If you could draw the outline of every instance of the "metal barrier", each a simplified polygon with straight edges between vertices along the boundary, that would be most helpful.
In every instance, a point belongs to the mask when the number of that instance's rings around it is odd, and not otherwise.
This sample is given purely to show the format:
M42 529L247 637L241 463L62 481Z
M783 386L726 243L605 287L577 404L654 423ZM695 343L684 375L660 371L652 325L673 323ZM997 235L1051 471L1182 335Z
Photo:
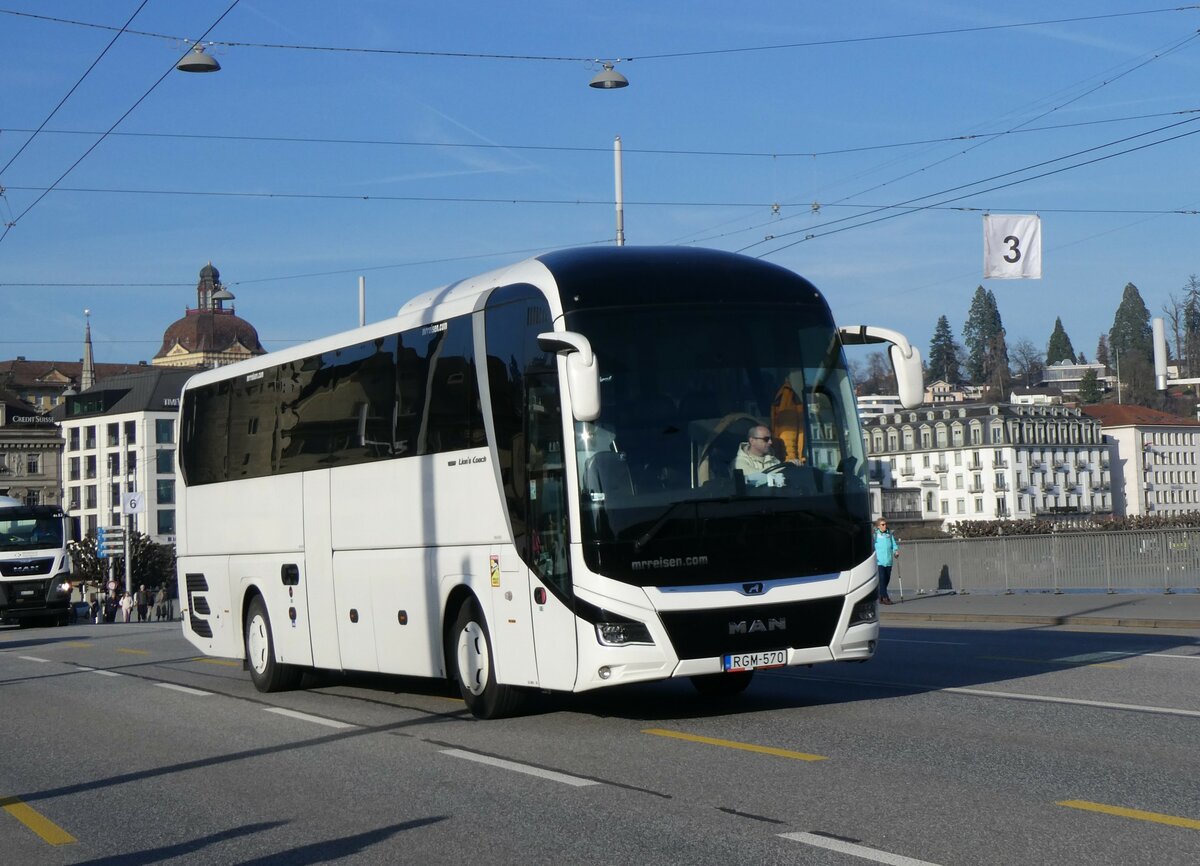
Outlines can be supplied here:
M1115 532L1063 533L1035 536L1003 536L983 538L903 541L898 562L906 593L969 592L1010 593L1026 591L1076 591L1081 590L1159 592L1200 589L1200 529L1159 529Z

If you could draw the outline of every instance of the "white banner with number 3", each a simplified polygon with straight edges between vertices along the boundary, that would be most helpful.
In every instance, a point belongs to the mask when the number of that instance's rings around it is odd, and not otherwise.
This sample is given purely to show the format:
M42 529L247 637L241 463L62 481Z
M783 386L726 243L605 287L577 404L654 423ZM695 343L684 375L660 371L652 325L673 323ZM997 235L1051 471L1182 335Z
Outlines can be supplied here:
M1040 279L1042 275L1041 225L1039 215L1018 215L984 214L984 279Z

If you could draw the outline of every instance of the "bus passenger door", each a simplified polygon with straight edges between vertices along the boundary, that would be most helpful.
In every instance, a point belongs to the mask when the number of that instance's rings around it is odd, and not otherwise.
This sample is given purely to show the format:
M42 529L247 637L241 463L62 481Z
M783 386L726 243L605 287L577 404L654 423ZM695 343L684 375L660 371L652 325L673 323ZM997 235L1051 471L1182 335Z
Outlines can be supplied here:
M572 690L576 679L577 660L574 613L570 603L573 593L570 570L567 497L563 441L563 424L557 372L529 375L526 396L526 421L527 523L526 556L531 573L529 582L538 668L542 689Z

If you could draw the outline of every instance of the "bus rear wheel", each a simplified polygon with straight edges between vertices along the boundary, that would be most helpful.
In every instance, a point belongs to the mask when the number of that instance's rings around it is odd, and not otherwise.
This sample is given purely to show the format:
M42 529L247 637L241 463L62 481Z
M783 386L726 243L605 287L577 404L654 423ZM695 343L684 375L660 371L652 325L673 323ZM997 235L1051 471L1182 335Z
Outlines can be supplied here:
M471 598L460 607L449 635L447 654L453 665L453 674L468 709L478 719L493 719L511 715L518 711L523 702L524 694L518 687L499 684L495 679L494 656L487 625L477 602Z
M251 679L259 692L273 692L291 689L298 684L302 670L280 663L275 660L273 634L265 603L260 596L255 596L248 606L244 631L245 648Z
M746 690L753 678L753 671L738 672L692 676L690 680L697 691L702 695L708 697L731 697L739 694Z

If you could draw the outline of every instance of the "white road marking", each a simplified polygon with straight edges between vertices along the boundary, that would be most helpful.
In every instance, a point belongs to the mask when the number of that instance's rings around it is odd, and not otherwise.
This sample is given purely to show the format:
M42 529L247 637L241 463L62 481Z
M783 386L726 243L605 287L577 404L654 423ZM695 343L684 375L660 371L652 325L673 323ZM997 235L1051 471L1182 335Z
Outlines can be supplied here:
M892 866L936 866L929 862L891 853L835 838L813 833L800 832L796 833L779 834L782 838L857 857Z
M1181 659L1200 660L1200 654L1191 655L1181 654L1155 653L1148 653L1147 656L1150 657L1164 658Z
M530 775L535 776L577 787L596 785L596 781L543 769L502 759L456 749L445 749L440 752L447 755Z
M43 658L31 656L19 656L20 659L33 662L42 663L47 663L51 660Z
M120 677L124 675L117 672L102 669L98 669L82 665L76 665L77 668L82 671L95 673L101 675L112 677Z
M1028 694L1022 693L984 690L980 689L951 687L940 690L951 693L1036 702L1064 704L1109 709L1115 709L1169 715L1200 718L1200 711L1175 708L1140 705Z
M155 685L158 687L196 696L211 696L211 692L201 690L171 683L156 683Z
M356 725L350 724L297 711L284 708L273 707L271 708L266 708L266 711L284 716L325 726L338 729L347 729L356 728Z

